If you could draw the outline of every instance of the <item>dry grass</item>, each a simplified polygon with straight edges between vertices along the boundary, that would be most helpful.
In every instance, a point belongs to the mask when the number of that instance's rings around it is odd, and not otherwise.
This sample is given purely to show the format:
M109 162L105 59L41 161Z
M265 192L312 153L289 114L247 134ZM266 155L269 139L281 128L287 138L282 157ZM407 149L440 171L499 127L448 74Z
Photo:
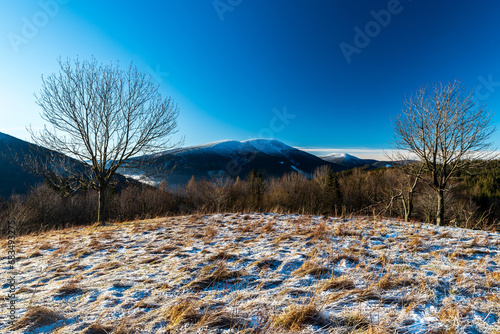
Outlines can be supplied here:
M271 232L275 231L274 222L275 221L270 221L266 224L261 228L260 228L259 232L263 234L271 233Z
M113 262L106 262L100 263L94 266L93 269L96 270L102 269L105 270L111 270L119 268L122 266L122 263L115 261L111 261Z
M199 311L201 305L199 299L193 298L185 298L175 303L171 307L167 308L163 314L164 318L168 321L168 328L174 328L178 326L189 322L192 323L197 323L201 319L203 315Z
M377 287L384 290L388 290L398 288L415 285L417 283L414 279L391 273L387 273L374 285Z
M301 267L293 272L292 271L292 275L303 276L310 275L314 276L318 276L326 274L330 272L328 268L321 265L313 261L309 260L305 262L304 262Z
M114 326L99 324L100 323L96 323L91 325L82 332L82 334L109 334L113 332L114 334L113 327Z
M345 314L340 317L335 321L336 327L340 327L344 333L373 333L373 329L374 327L368 316L364 314L359 311L352 311Z
M280 244L284 241L286 241L293 237L293 234L287 232L283 232L277 237L272 241L276 244Z
M29 258L33 258L43 256L43 253L39 250L38 249L34 251L29 255L28 256Z
M206 241L210 241L214 239L218 234L218 228L212 225L210 225L204 228L203 234Z
M340 277L333 277L329 279L321 286L321 290L351 290L356 288L356 286L352 278L342 276Z
M28 330L32 330L38 327L43 326L51 325L64 318L60 313L49 309L45 307L35 306L29 310L8 329L13 330L23 329Z
M341 261L344 260L348 262L355 263L359 262L359 258L356 256L349 254L337 254L337 255L332 256L330 261L335 264L336 264Z
M304 305L294 304L288 307L280 314L276 316L272 319L272 323L275 328L288 330L295 331L299 331L303 329L305 325L311 324L316 325L323 327L329 325L329 320L325 318L321 315L320 311L313 301L309 303Z
M335 226L333 231L333 235L337 237L346 237L350 236L361 237L362 233L347 226L347 224L341 223Z
M69 296L75 294L82 294L84 291L78 283L77 281L72 280L66 283L58 289L56 291L56 296L59 297L64 297Z
M205 327L219 329L230 329L234 331L238 331L239 329L243 329L248 326L248 322L244 319L241 318L236 315L226 311L220 310L209 312L205 313L197 324L196 328L203 328Z
M311 238L314 240L328 240L331 238L331 234L332 234L328 229L327 224L323 221L320 222L320 223L310 229L310 231L307 235L307 237Z
M241 271L234 271L229 269L226 264L222 261L218 261L214 263L206 266L200 271L199 276L194 280L185 287L197 290L202 290L207 288L217 282L221 282L231 280L242 276L245 274Z
M108 226L66 230L25 237L18 243L20 278L17 296L22 313L24 305L45 305L43 311L37 313L31 309L15 325L14 334L25 333L29 325L53 324L63 317L47 310L63 310L68 321L55 329L55 333L107 332L116 334L143 333L262 333L367 333L421 332L436 333L472 331L494 333L500 327L500 238L499 234L436 227L390 220L355 218L341 220L315 216L247 214L237 213L164 218L137 222L112 224ZM0 333L8 328L0 323ZM435 320L429 322L424 314Z
M235 260L239 257L236 255L232 254L225 251L221 251L216 254L210 257L209 259L210 261L225 260Z

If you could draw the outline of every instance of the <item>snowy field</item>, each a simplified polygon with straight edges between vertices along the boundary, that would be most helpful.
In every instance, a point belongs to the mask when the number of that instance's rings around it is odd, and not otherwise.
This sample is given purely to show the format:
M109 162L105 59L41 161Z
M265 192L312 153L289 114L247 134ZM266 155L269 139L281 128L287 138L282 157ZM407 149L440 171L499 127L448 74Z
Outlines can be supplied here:
M500 333L500 234L446 227L440 228L425 224L367 218L339 219L315 216L271 214L216 214L218 215L174 217L58 231L17 238L18 245L17 306L20 319L10 328L6 327L7 306L6 293L8 289L6 257L7 241L2 239L2 268L0 273L2 288L0 333L27 333L347 333Z

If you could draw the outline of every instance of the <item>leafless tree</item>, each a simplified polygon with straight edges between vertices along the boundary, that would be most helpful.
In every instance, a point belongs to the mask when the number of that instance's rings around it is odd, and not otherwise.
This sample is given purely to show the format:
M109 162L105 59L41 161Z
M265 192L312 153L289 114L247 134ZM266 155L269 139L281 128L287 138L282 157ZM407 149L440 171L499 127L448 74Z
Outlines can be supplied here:
M389 174L394 178L394 182L390 188L389 203L382 213L384 213L393 207L395 201L399 201L401 205L404 221L408 222L413 212L416 190L422 175L424 164L417 162L413 162L406 160L394 160L392 166L395 170L395 173Z
M423 164L426 172L430 173L430 181L426 183L435 191L437 199L436 225L441 225L444 221L444 192L449 181L459 172L473 166L473 162L478 162L493 158L491 151L491 145L488 141L495 130L491 122L491 115L486 109L485 105L477 105L471 91L469 91L456 80L452 83L435 85L432 89L422 88L413 95L405 99L402 112L396 119L394 124L395 138L394 149L413 154L416 160Z
M210 181L208 189L207 187L209 201L215 204L216 212L221 212L228 209L228 204L230 203L233 196L232 185L233 187L234 181L228 177L222 176L213 176Z
M121 70L117 64L103 65L93 58L89 61L69 60L64 61L59 60L60 72L42 79L42 88L35 101L42 109L41 117L54 128L36 132L30 129L32 139L35 144L60 152L89 165L91 171L90 186L99 192L98 221L105 220L106 194L107 190L118 170L137 169L144 169L145 159L137 159L138 156L151 155L173 147L178 143L171 143L171 135L177 131L178 108L171 98L163 98L159 92L159 86L153 83L150 77L142 73L134 66L130 65L127 70Z

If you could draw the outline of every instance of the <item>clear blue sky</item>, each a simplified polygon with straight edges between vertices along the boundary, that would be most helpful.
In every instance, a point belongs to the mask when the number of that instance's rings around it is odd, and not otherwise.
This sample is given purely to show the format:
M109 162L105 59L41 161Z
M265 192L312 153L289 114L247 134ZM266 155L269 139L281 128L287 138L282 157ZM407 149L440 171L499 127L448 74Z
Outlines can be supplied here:
M57 71L57 57L89 59L93 54L101 62L118 61L126 67L132 60L141 70L150 73L161 86L162 93L173 97L180 106L179 134L185 136L185 145L192 145L225 139L242 140L257 137L272 137L294 146L312 148L340 148L352 153L387 148L392 137L391 119L400 111L404 97L422 85L459 79L487 103L489 109L496 113L495 123L500 126L500 31L498 24L500 1L431 1L417 0L385 1L211 0L188 1L184 0L144 1L44 0L39 1L1 0L0 5L0 131L27 139L26 125L43 126L32 94L40 90L41 76ZM357 49L346 57L340 45L356 47L356 26L365 33L368 27L369 41L358 39ZM381 13L382 24L376 22L372 12L379 12L390 13L390 19ZM496 146L500 146L500 135L498 131L493 139Z

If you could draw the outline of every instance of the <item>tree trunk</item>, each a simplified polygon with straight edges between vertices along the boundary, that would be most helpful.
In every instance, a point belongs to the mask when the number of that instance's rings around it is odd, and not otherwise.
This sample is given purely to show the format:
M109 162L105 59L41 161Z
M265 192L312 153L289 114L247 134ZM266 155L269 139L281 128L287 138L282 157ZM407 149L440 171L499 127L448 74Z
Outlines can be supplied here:
M106 188L104 187L100 187L98 192L99 196L98 213L97 221L103 223L105 219L105 215L106 195Z
M436 224L437 226L441 226L444 222L444 193L443 189L437 189L437 207L436 220Z
M408 199L407 214L406 212L405 222L408 222L410 217L411 217L413 209L413 189L412 189L409 194Z
M404 216L404 222L408 222L409 220L410 215L410 211L408 207L406 206L406 202L403 206Z
M400 197L402 206L403 206L404 222L408 222L409 214L409 209L407 205L406 199L405 199L403 194L401 193Z
M411 202L409 204L408 202L408 207L407 211L405 215L405 222L409 222L409 220L411 216L413 208L413 206Z

